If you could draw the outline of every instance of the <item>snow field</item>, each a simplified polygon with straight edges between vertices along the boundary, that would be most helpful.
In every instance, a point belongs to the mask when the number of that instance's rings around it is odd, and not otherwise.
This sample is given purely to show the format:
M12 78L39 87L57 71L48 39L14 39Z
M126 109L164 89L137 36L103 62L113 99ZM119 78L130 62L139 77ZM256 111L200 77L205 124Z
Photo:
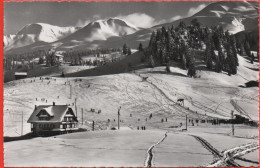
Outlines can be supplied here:
M115 167L126 166L143 167L145 161L147 149L153 144L163 137L165 131L133 131L125 130L123 131L100 131L76 133L47 138L37 138L29 140L12 142L5 143L5 166L24 166L28 167L33 166L43 166L45 167L52 166L81 167L99 167L108 166ZM40 152L35 155L35 147ZM24 151L22 152L16 152L18 151Z

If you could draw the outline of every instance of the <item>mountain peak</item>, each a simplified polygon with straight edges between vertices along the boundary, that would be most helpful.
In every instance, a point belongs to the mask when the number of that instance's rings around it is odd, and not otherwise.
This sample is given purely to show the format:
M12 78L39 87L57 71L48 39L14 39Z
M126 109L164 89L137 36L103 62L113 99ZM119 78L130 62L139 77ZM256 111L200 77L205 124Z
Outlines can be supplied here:
M6 50L13 48L21 47L32 44L38 41L47 42L53 42L58 40L72 33L76 30L74 27L60 27L45 23L31 23L33 24L28 24L26 25L16 33L16 35L11 37L5 36L4 45Z
M91 23L93 25L95 23L99 23L99 24L101 23L110 25L115 24L122 26L129 27L130 27L136 30L139 30L139 28L138 28L134 25L120 18L116 17L111 17L104 19L100 19L95 21Z
M100 19L92 22L87 25L66 38L61 40L62 44L68 43L66 44L77 43L78 46L78 44L86 42L98 41L102 40L102 41L106 40L111 37L118 37L131 34L136 32L138 29L125 21L121 19L117 18L108 18L106 19Z

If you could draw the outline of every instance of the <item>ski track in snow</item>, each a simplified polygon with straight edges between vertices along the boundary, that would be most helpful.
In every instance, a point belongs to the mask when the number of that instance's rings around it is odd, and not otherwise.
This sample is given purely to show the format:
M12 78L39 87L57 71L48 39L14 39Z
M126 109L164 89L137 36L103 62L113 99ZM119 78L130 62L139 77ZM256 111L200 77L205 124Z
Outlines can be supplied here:
M251 143L242 145L229 149L225 150L222 152L220 152L216 149L208 142L204 139L198 136L192 135L190 135L200 142L203 146L205 148L213 154L217 159L212 163L207 166L208 167L221 167L225 166L232 167L241 167L241 165L237 164L234 160L234 159L238 159L244 161L253 163L257 163L254 161L253 161L239 157L259 149L259 147L258 143Z
M190 109L184 107L178 104L174 101L167 95L166 96L165 92L161 89L155 84L151 81L145 80L143 81L146 82L152 86L154 88L166 99L167 103L165 104L160 104L163 106L168 105L168 110L169 108L169 106L174 108L176 110L175 112L180 114L181 117L184 117L183 112L187 113L188 114L192 114L198 117L198 116L202 116L203 118L202 114L197 113L194 111ZM206 108L211 111L220 115L220 114L207 107L207 106L202 104L198 102L196 102L197 105L204 106L201 108ZM150 75L146 74L146 76L152 77L157 83L159 83L158 80L160 79L157 79L154 77ZM182 95L188 100L192 100L192 98L183 94L180 95ZM143 76L139 75L141 76L137 75L139 74L133 73L142 79ZM162 98L161 100L158 102L162 102ZM166 86L166 88L170 88L168 87ZM166 84L163 85L167 85L167 82ZM170 91L169 89L166 90ZM159 99L157 98L156 98L157 100Z
M144 167L152 167L152 161L154 160L152 160L154 156L153 149L155 147L161 143L165 140L167 136L167 132L166 132L163 138L157 142L157 143L152 145L147 151L147 155L144 165Z

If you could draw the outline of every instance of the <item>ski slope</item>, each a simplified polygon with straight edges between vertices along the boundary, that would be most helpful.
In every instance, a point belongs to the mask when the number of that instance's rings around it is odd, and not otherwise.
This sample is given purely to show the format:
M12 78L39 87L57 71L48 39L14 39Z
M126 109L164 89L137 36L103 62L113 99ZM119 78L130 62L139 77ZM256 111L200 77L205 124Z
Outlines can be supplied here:
M21 116L23 111L24 116L23 127L23 134L30 132L30 125L26 122L33 110L35 105L43 105L55 103L58 104L70 104L76 113L75 98L77 107L78 118L81 122L81 114L83 109L84 126L89 121L95 121L100 124L100 129L110 129L116 125L117 113L118 108L121 106L121 113L122 125L128 126L135 129L144 125L148 128L154 128L167 129L172 126L178 126L185 121L185 117L187 114L189 119L204 119L220 118L229 119L231 116L231 110L235 110L235 114L241 114L232 107L231 100L235 100L238 105L255 121L259 121L258 106L258 87L246 88L237 87L250 80L254 80L258 79L258 71L251 70L253 67L257 68L258 64L250 64L243 57L239 57L240 64L237 75L231 76L221 73L206 71L199 72L200 78L192 78L186 77L186 71L175 67L171 67L172 74L165 74L165 67L160 67L152 69L144 69L131 73L126 73L111 75L75 78L55 78L53 77L48 79L39 77L13 81L4 84L4 136L19 136L21 133ZM184 106L179 105L176 100L180 98L184 98ZM153 118L149 119L149 114L153 114ZM97 112L89 112L91 108ZM102 111L100 114L97 113L98 109ZM144 81L142 77L149 77ZM165 123L166 118L169 120Z

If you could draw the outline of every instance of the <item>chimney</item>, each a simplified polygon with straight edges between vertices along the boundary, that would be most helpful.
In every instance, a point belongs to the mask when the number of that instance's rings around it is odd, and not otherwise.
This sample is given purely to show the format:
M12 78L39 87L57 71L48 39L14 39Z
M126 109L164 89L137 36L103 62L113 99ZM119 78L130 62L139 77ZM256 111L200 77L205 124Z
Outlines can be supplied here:
M36 104L35 106L35 110L37 108Z
M55 106L55 102L53 102L53 106Z

